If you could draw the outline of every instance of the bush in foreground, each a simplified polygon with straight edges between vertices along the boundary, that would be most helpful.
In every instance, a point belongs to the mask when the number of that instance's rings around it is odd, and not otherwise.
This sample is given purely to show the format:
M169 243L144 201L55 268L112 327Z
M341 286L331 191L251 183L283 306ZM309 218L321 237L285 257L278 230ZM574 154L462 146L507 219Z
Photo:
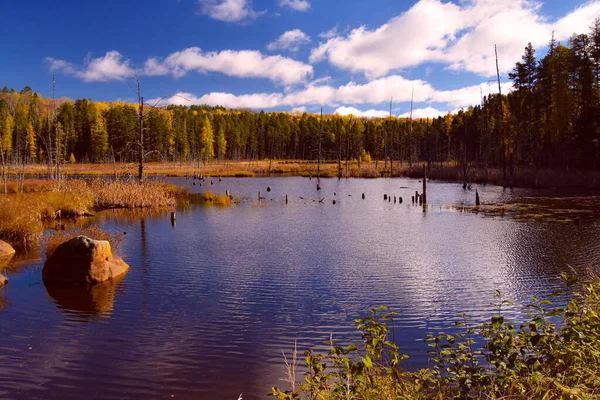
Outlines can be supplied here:
M404 371L399 366L407 356L400 353L397 345L389 340L390 326L395 314L386 307L371 309L371 315L356 321L357 328L362 332L363 345L343 347L329 341L330 351L326 354L316 354L309 349L305 353L307 371L304 382L297 384L295 378L295 356L291 363L286 360L290 390L272 389L272 395L279 399L527 399L595 399L600 397L600 282L596 277L578 286L579 290L564 307L553 307L550 299L534 299L528 306L528 321L519 325L505 319L502 313L502 306L511 302L502 299L498 291L494 314L489 322L472 326L465 314L455 323L462 331L456 334L429 335L427 338L435 367L414 372ZM574 287L578 280L563 275L567 287ZM549 298L557 297L560 292L554 292Z

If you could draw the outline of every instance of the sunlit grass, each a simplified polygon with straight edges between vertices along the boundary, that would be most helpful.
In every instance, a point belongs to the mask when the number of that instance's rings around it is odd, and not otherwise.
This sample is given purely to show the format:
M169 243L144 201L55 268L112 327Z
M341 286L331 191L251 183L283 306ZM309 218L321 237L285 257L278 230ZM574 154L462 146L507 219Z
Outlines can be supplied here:
M35 243L39 238L43 229L43 221L58 219L75 216L82 216L97 210L113 208L145 208L174 207L176 203L176 196L183 194L185 190L173 185L157 182L145 182L141 184L135 181L120 181L94 180L90 181L76 180L68 180L60 183L54 182L43 183L36 180L35 186L38 191L0 195L0 238L16 245L22 245L26 247ZM24 187L34 187L26 181Z

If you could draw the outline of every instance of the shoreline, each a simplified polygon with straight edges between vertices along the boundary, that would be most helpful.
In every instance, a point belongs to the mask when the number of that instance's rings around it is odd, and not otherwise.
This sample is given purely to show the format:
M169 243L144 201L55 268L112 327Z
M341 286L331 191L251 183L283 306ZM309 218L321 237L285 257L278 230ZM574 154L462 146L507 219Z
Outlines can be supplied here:
M488 184L512 188L567 190L589 191L600 194L600 170L574 170L568 171L552 169L541 169L536 171L527 167L515 167L512 179L507 169L507 179L504 181L502 168L490 167L470 166L467 170L465 181L463 168L452 163L432 164L428 176L428 180L472 184ZM213 162L205 165L194 163L157 163L153 162L145 164L145 177L191 177L195 176L214 177L272 177L283 176L316 177L319 169L317 161L308 160L280 160L269 162L270 161L232 161L217 163ZM338 161L328 160L320 164L320 178L401 178L422 179L427 163L409 164L395 161L390 171L390 163L379 162L363 163L359 166L358 161L349 161L347 168L344 160L340 164L341 176L338 176ZM137 177L137 163L118 163L116 164L63 164L62 169L65 177L98 176ZM49 176L47 165L32 164L11 169L9 179L21 176L28 178L40 178Z

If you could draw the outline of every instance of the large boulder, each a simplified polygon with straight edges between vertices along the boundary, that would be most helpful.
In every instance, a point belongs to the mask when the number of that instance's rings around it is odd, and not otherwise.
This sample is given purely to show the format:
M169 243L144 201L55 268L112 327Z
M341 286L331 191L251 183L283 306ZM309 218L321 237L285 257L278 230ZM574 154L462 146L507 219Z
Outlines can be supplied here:
M109 242L93 240L85 236L77 236L59 246L46 262L42 271L42 278L46 284L86 285L102 282L113 279L125 273L129 267L121 258L112 254Z
M0 274L0 288L8 283L8 280L4 275Z
M0 259L8 258L14 255L15 251L13 247L9 244L1 240L0 241Z

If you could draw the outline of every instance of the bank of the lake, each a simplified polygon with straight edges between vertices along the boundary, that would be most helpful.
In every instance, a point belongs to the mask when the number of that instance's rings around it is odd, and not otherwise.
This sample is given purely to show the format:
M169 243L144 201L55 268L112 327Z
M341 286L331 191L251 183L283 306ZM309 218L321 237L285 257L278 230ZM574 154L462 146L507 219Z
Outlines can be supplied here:
M388 161L364 161L359 163L355 158L347 162L343 160L324 160L319 167L317 160L249 160L237 161L225 160L220 162L212 161L206 164L195 162L156 162L146 163L145 171L148 176L161 177L183 177L197 175L213 177L244 177L289 176L316 177L319 172L321 177L350 177L354 178L403 177L423 179L423 168L427 167L427 175L430 179L473 184L493 184L502 186L532 188L544 188L586 190L600 194L600 170L570 170L535 168L519 166L513 168L513 174L508 168L505 179L502 166L482 166L472 162L466 169L454 162L432 163L410 163L394 161L393 165ZM86 163L76 163L62 165L62 172L67 175L78 176L109 176L136 177L138 172L136 163L104 163L100 164ZM49 170L45 164L28 164L23 167L13 168L14 173L24 173L29 176L46 176Z

